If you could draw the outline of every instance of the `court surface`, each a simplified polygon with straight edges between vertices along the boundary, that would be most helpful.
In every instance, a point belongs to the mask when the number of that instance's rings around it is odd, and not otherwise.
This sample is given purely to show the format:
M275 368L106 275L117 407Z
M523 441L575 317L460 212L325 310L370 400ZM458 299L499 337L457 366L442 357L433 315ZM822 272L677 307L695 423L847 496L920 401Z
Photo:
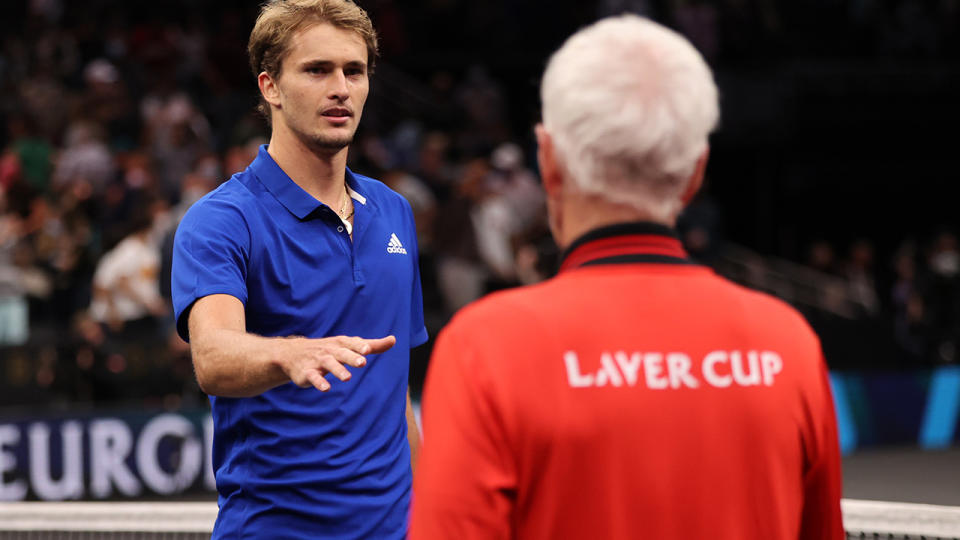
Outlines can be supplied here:
M843 458L844 497L854 499L877 500L956 506L960 506L960 448L935 451L925 451L914 448L891 448L859 451Z

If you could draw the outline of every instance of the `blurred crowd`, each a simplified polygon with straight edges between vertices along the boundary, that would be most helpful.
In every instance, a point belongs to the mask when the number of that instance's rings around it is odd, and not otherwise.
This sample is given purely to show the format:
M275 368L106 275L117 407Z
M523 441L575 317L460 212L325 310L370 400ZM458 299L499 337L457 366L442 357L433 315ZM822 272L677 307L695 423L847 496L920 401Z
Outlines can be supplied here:
M849 308L843 311L843 317L851 323L844 327L848 331L858 323L864 331L850 333L857 338L843 355L856 356L855 348L860 347L862 357L857 363L866 366L893 367L925 366L958 363L960 358L960 259L956 232L946 228L927 238L906 240L898 244L887 260L878 260L876 247L871 240L863 238L851 241L841 257L836 246L823 239L810 244L806 265L824 275L838 278L844 290L837 292L847 299ZM823 336L828 343L837 337L829 335L829 329ZM812 317L812 322L823 321L823 312L820 318ZM823 311L831 312L829 303Z
M5 404L143 401L172 408L198 399L186 345L176 334L171 314L169 278L173 233L186 208L234 173L244 169L268 138L265 122L256 115L253 80L243 69L245 32L239 11L215 23L186 17L127 25L123 18L73 26L56 14L57 2L29 2L24 32L7 37L0 62L5 126L0 171L0 355ZM410 200L417 222L428 324L433 334L455 310L491 290L541 280L555 265L544 220L544 198L523 147L513 142L497 84L479 68L461 81L450 81L450 98L437 122L457 125L432 125L400 119L385 134L368 127L356 138L349 164L357 172L380 179ZM383 111L393 104L383 100L370 102L370 121L383 128Z
M9 8L0 42L0 322L0 405L136 402L171 407L200 403L202 396L194 384L187 345L175 335L169 299L171 239L180 217L193 202L247 165L270 136L257 112L254 81L245 64L245 44L257 2L208 2L145 6L142 15L125 3L95 0L81 4L58 0L27 0ZM428 329L434 336L456 309L492 290L543 280L554 272L559 254L550 240L529 130L535 111L536 83L506 84L489 71L477 49L500 54L492 29L521 43L539 38L537 47L512 51L538 73L555 36L523 27L543 10L525 2L422 1L402 10L397 1L363 1L380 32L384 54L350 159L352 170L381 180L410 200L417 222ZM818 10L836 10L840 27L861 29L847 47L939 54L956 46L958 1L923 2L811 2L806 12L789 2L733 0L718 3L695 0L604 0L593 4L572 2L556 16L572 18L569 30L598 16L630 10L666 20L688 35L710 60L724 63L767 52L776 44L815 42L789 39ZM847 279L862 302L864 318L889 315L901 354L917 362L954 361L957 332L958 253L956 237L947 232L933 240L904 245L895 259L896 280L887 287L878 286L872 272L877 264L868 241L856 245L841 265L827 242L812 249L809 265ZM703 199L683 219L684 240L696 256L711 264L721 256L720 212ZM462 57L451 59L430 40L447 39ZM426 360L413 358L420 377Z

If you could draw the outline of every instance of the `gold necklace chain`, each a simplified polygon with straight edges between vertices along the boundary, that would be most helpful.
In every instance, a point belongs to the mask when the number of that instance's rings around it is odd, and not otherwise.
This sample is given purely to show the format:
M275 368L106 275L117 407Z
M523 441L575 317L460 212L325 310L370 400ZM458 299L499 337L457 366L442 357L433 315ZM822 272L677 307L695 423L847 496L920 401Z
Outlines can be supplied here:
M339 216L344 220L348 220L354 215L355 211L355 206L351 205L352 206L351 211L349 215L344 216L346 209L347 204L350 200L350 196L345 182L344 187L345 188L344 192L346 196L340 209Z

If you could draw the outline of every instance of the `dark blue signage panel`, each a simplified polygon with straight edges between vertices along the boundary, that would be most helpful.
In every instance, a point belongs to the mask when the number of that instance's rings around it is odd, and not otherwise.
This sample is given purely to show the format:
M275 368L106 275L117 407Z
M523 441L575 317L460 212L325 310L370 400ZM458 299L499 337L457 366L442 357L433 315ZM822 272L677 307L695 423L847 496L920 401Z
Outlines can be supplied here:
M139 498L146 496L170 496L188 493L214 492L215 488L210 460L212 439L212 425L208 410L158 413L130 412L54 418L6 418L0 415L0 501Z

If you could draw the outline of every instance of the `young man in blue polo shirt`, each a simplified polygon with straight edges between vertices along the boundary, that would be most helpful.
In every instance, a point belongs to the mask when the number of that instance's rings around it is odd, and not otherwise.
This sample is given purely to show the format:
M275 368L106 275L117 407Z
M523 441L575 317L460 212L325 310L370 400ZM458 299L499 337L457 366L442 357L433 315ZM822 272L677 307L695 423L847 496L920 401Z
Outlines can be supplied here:
M409 349L426 341L413 217L407 201L378 182L347 170L347 152L368 94L368 77L376 52L376 35L365 12L348 0L285 0L266 3L251 34L248 51L272 128L271 139L250 166L191 207L177 230L173 264L173 295L179 333L190 341L199 385L211 396L215 430L213 454L220 508L213 538L404 538L411 486L411 461L419 442L407 391Z

